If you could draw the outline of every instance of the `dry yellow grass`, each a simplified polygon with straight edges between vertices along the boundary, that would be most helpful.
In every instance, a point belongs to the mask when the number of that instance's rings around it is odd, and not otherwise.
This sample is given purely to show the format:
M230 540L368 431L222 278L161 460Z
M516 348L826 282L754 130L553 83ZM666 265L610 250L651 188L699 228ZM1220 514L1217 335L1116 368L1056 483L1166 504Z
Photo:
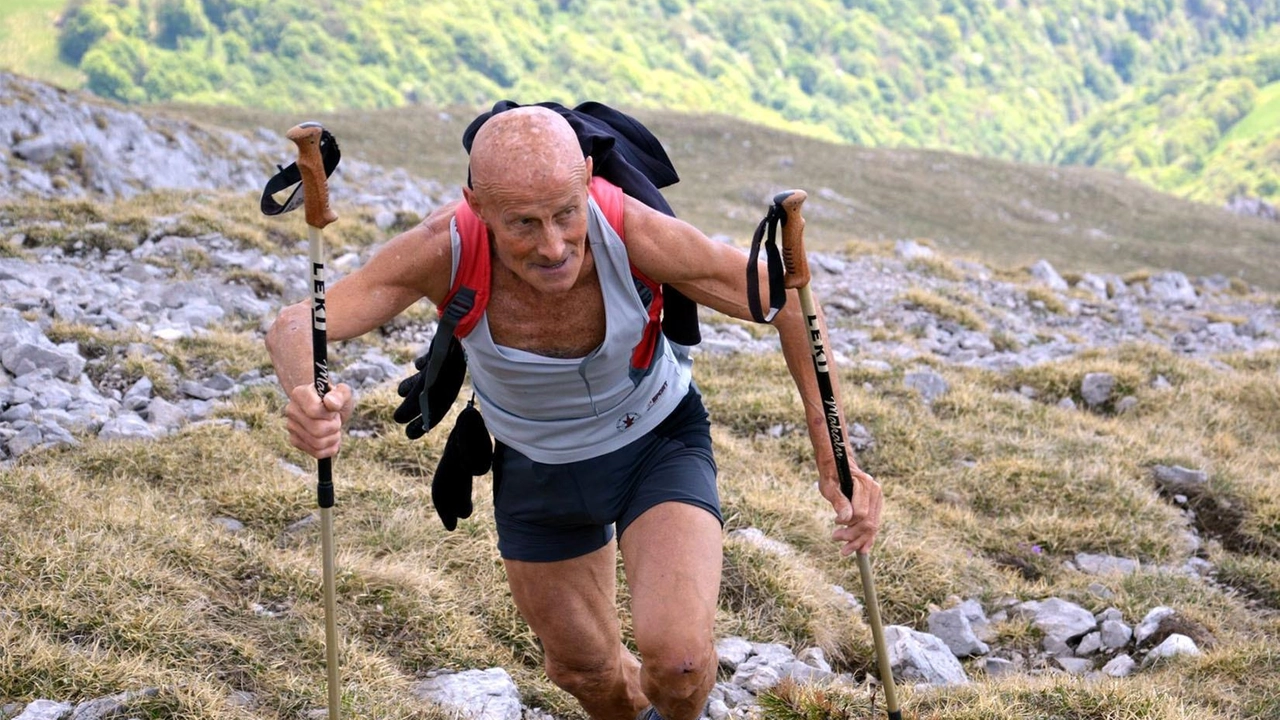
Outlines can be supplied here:
M279 217L266 217L259 211L257 195L250 193L165 191L144 193L116 202L99 202L92 200L15 200L0 202L0 216L5 219L6 237L24 236L25 240L16 247L8 243L0 244L9 255L21 253L23 247L60 246L69 251L79 248L98 249L132 249L145 240L156 227L161 227L169 234L188 237L217 233L245 247L271 252L296 248L307 235L304 218L296 213ZM370 219L355 211L355 216L325 235L327 251L335 255L364 249L387 238ZM201 263L203 252L196 248L186 260ZM149 262L163 264L165 260L152 257ZM190 268L170 261L178 269Z
M1223 357L1229 372L1152 347L1128 346L1003 374L934 364L953 388L929 407L902 383L902 370L845 369L845 413L870 428L878 443L860 462L884 483L888 505L874 566L886 623L922 627L930 609L956 596L982 599L1064 597L1096 611L1113 604L1134 621L1155 605L1171 605L1216 638L1204 658L1159 668L1118 684L1096 685L1064 677L982 679L970 688L904 690L906 709L919 717L1136 717L1171 720L1198 715L1263 718L1278 710L1275 609L1280 608L1280 455L1272 442L1280 432L1280 351ZM28 455L0 477L0 698L88 698L130 689L161 688L142 708L153 718L295 717L324 703L324 658L317 529L288 529L314 512L310 461L286 444L277 391L262 386L244 392L220 412L225 424L203 425L151 444L86 441L82 446ZM390 386L366 394L352 424L374 435L349 439L338 466L338 585L347 711L373 717L432 717L407 694L414 679L432 669L502 666L512 673L529 703L575 718L576 706L541 675L539 645L510 604L494 543L488 480L476 483L476 512L453 533L444 532L430 506L428 483L445 438L408 441L389 417L398 400ZM700 358L696 372L713 418L727 531L753 527L792 548L782 556L732 536L727 542L718 632L823 649L839 669L864 674L874 667L868 627L831 586L860 589L857 569L829 543L830 509L817 493L807 438L795 431L770 439L768 428L800 424L800 406L780 356ZM48 331L54 341L75 341L91 356L142 341L160 351L163 359L122 356L124 383L144 375L161 379L160 361L186 372L236 374L269 366L255 331L230 326L172 344L58 321ZM1220 588L1167 571L1190 557L1183 515L1156 491L1149 468L1158 463L1205 468L1211 480L1193 504L1206 524L1204 555L1217 567ZM860 717L872 712L865 685L824 689L781 687L766 705L778 717ZM1122 415L1058 409L1058 398L1081 400L1081 381L1092 371L1116 376L1116 395L1137 397L1137 407ZM1103 602L1088 587L1098 579L1063 568L1078 551L1114 554L1143 561L1137 576L1102 579L1114 596ZM967 327L983 327L966 300L912 289L902 299ZM60 202L28 214L133 227L120 208ZM1025 622L997 626L1002 646L1034 648L1036 636ZM252 690L257 707L235 707L230 690ZM246 528L231 534L218 521L229 516ZM1026 385L1038 392L1035 402L1013 392ZM422 306L407 322L421 321L429 311ZM405 361L419 349L398 348ZM1173 387L1152 387L1158 375Z
M980 316L969 308L976 305L968 298L954 299L942 296L935 292L922 288L912 287L902 294L900 301L928 312L943 320L952 321L970 330L985 331L987 326Z
M1274 551L1280 456L1274 449L1277 356L1233 357L1237 371L1209 372L1201 363L1145 348L1127 348L1006 375L943 369L954 389L927 408L891 373L845 378L847 414L871 428L878 445L860 461L885 484L886 523L873 560L886 623L922 626L929 609L955 595L983 599L1064 597L1096 611L1113 604L1134 620L1156 605L1170 605L1209 629L1216 641L1203 658L1156 669L1119 683L1087 683L1065 676L975 680L973 687L902 691L908 714L924 718L1106 718L1267 717L1279 708L1275 615L1258 609L1280 607L1280 564ZM286 530L314 512L311 463L285 443L278 394L260 388L242 395L223 415L245 425L205 425L153 443L107 443L88 438L81 447L28 455L0 477L0 638L0 697L84 699L129 689L161 688L145 705L151 717L204 718L293 717L325 703L318 529ZM444 437L410 443L388 419L395 394L388 387L367 395L358 421L378 434L349 440L337 466L338 607L344 646L344 704L357 717L430 717L407 693L414 679L431 669L502 666L512 673L528 701L565 717L578 717L574 704L542 677L537 642L511 606L496 552L487 479L476 482L476 512L453 533L444 532L430 507L428 482ZM792 555L776 555L735 537L728 541L718 632L823 648L839 669L861 673L873 668L869 630L829 586L860 590L856 567L829 544L830 510L816 493L806 437L763 438L759 428L796 419L800 410L780 358L702 358L697 372L714 419L728 531L751 526L792 547ZM1158 462L1209 469L1208 495L1240 509L1239 521L1205 546L1228 590L1158 569L1187 559L1180 513L1156 493L1148 468ZM1137 410L1118 416L1059 410L1052 398L1075 393L1083 373L1112 371L1139 401ZM817 717L868 717L870 703L864 686L780 691L770 706L784 718L788 704ZM1100 579L1063 569L1075 552L1104 552L1143 560L1145 570L1131 577ZM1001 643L1034 645L1024 626L1001 626ZM256 692L259 706L238 709L229 700L233 688ZM1024 383L1041 391L1041 401L1019 400L1006 391ZM1104 602L1087 589L1100 580L1116 595ZM231 534L216 520L227 516L243 522L245 530ZM1174 383L1164 392L1148 386L1157 373Z
M1231 372L1152 347L1128 346L1003 374L933 364L953 389L929 406L902 383L903 370L843 369L846 415L870 428L877 444L859 460L886 487L885 523L873 561L885 622L922 627L930 609L955 596L981 599L1063 597L1096 611L1115 605L1132 622L1157 605L1169 605L1209 631L1215 640L1201 659L1168 664L1119 683L1088 683L1064 676L983 679L966 688L901 689L908 714L923 718L1270 718L1280 714L1277 610L1280 606L1280 384L1280 351L1223 357ZM82 446L26 455L0 477L0 700L85 699L126 690L160 689L136 710L145 717L216 718L296 718L325 703L319 540L315 525L288 529L314 513L313 464L286 443L277 390L258 386L234 398L216 421L149 444L84 439ZM444 443L442 432L411 443L389 417L399 399L387 386L365 395L352 424L373 436L349 438L337 465L338 607L343 646L345 711L358 717L429 718L439 715L409 697L412 682L432 669L503 666L521 687L525 701L566 718L581 717L574 703L542 676L538 643L511 605L496 550L487 478L475 483L476 512L452 533L444 532L430 504L429 480ZM717 632L823 649L838 669L863 677L874 668L869 629L831 586L859 591L857 566L835 553L829 506L817 495L808 439L795 431L772 439L765 430L801 424L801 408L780 356L701 357L694 371L713 418L727 531L753 527L792 548L784 556L729 538ZM55 321L48 334L93 355L142 341L162 357L122 356L124 380L165 377L160 362L190 373L265 371L268 359L254 329L230 326L174 343ZM1167 570L1190 558L1184 515L1158 493L1150 475L1155 463L1204 468L1211 477L1201 496L1189 501L1206 524L1203 554L1217 569L1218 587ZM12 210L17 223L105 223L112 242L137 241L137 219L151 211L179 211L170 196L156 196L136 206L62 202ZM772 717L869 717L873 708L865 685L822 689L782 687L766 704ZM1080 399L1081 381L1090 372L1109 372L1138 405L1124 414L1062 410L1058 398ZM230 233L247 245L269 248L288 237L234 215L191 220L193 229ZM1063 567L1079 551L1138 558L1144 570L1130 577L1094 578ZM968 299L912 289L902 299L969 328L983 328ZM1026 622L997 626L1003 646L1031 648L1037 638ZM252 691L259 703L248 709L231 702L232 690ZM1114 596L1102 601L1088 586L1102 581ZM419 305L404 322L420 322L431 312ZM270 287L271 278L244 274L241 281ZM239 520L245 530L230 533L220 519ZM1034 402L1014 392L1025 385L1038 391ZM421 348L394 349L406 361ZM1158 375L1173 387L1152 387Z

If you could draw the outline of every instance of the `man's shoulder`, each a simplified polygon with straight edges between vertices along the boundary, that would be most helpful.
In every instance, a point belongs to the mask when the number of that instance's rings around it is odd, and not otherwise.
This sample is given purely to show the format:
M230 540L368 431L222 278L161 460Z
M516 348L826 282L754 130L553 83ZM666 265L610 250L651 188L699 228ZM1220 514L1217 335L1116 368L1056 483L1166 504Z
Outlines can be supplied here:
M441 238L448 239L450 234L452 222L459 208L462 204L461 199L446 204L434 210L410 231L416 231L422 239L437 239Z
M421 293L435 304L442 302L448 291L452 270L451 224L458 202L453 202L438 208L417 224L395 236L378 252L378 276L386 282L418 288Z

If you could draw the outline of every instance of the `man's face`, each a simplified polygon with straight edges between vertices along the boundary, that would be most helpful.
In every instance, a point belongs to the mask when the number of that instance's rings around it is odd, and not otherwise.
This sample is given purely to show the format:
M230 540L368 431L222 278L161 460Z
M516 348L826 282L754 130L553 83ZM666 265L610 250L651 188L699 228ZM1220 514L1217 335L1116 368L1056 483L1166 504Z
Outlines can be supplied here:
M497 260L535 290L545 293L565 292L572 288L581 274L587 242L588 196L586 183L578 172L559 181L518 185L510 184L486 195L480 203L481 217L492 232L492 249Z

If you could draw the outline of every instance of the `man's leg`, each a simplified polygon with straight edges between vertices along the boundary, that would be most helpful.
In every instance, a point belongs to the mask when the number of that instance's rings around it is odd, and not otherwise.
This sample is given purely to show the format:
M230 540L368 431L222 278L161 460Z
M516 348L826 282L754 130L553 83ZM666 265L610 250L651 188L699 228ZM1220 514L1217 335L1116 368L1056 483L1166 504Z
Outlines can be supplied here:
M523 617L542 643L547 675L557 685L576 697L587 712L597 720L633 720L649 703L640 691L639 662L622 644L616 604L616 559L614 545L610 543L596 551L570 560L547 562L504 561L514 600Z
M722 563L722 530L718 519L702 508L679 502L665 502L647 510L626 528L620 541L631 596L635 639L642 659L641 690L665 720L694 720L700 715L716 678L718 663L714 647L714 626Z

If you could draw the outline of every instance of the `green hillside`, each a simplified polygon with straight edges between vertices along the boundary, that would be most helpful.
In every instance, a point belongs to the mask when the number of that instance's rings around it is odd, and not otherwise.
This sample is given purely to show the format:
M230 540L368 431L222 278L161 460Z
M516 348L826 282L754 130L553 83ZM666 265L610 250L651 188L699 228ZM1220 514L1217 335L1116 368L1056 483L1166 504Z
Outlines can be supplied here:
M58 48L58 42L55 24L62 13L67 0L7 0L0 4L0 67L65 86L79 87L84 81L83 75L72 65L61 59Z
M1260 52L1214 62L1143 87L1076 128L1059 149L1057 161L1110 167L1160 187L1197 199L1210 200L1240 193L1271 198L1280 197L1280 45Z
M522 100L591 98L642 106L719 111L750 119L803 125L820 134L863 144L938 146L1023 160L1046 159L1057 131L1119 93L1125 84L1183 68L1239 46L1280 19L1280 1L1196 5L1197 13L1156 0L1098 0L1007 8L994 1L912 3L822 1L799 4L768 0L643 0L631 3L576 1L315 3L255 0L85 0L68 13L59 40L64 58L80 65L93 92L122 100L249 104L278 109L390 107L408 102L477 103L508 95Z
M1221 57L1247 54L1276 37L1280 0L1023 0L925 0L908 4L878 0L815 0L803 4L770 0L479 0L463 3L364 0L319 3L283 0L70 0L56 31L58 58L0 55L0 62L37 69L36 63L62 62L60 73L77 67L90 91L125 102L183 102L308 111L383 108L407 105L487 104L497 99L579 101L590 98L632 107L719 113L828 139L870 146L936 148L1028 162L1048 162L1068 129L1135 87L1150 87ZM1173 183L1164 173L1139 174L1159 187L1221 200L1217 179L1201 188L1198 170ZM1223 168L1261 161L1257 144L1245 144ZM16 0L12 7L46 6L51 0ZM1128 122L1152 109L1126 106Z

